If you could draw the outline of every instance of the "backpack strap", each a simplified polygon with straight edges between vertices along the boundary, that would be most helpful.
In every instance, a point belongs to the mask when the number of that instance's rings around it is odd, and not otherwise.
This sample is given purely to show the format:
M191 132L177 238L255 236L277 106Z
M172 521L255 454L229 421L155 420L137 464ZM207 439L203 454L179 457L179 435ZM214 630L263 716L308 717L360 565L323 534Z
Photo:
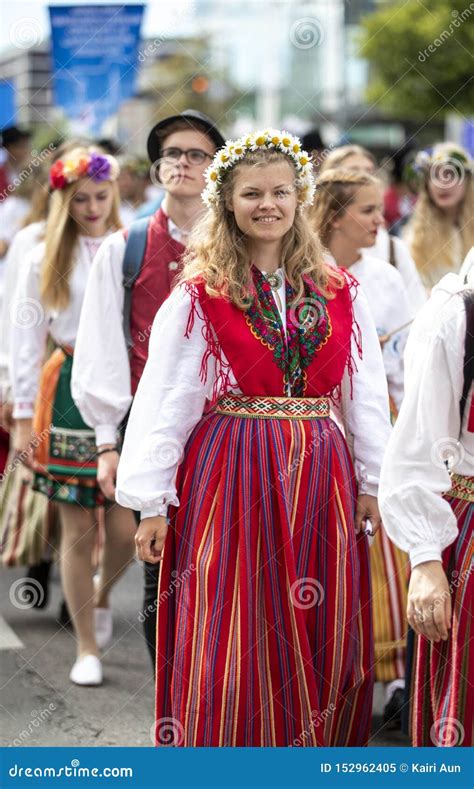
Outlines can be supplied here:
M474 289L468 289L463 292L463 298L466 311L466 324L465 347L463 371L464 373L464 381L462 395L460 402L460 416L462 421L466 405L468 394L474 378Z
M147 241L148 230L150 219L149 215L133 222L129 227L124 257L122 267L124 294L123 319L123 329L128 349L133 345L130 328L132 288L139 275L143 262Z
M393 266L396 267L396 259L395 244L394 239L392 235L389 235L389 258L388 262Z

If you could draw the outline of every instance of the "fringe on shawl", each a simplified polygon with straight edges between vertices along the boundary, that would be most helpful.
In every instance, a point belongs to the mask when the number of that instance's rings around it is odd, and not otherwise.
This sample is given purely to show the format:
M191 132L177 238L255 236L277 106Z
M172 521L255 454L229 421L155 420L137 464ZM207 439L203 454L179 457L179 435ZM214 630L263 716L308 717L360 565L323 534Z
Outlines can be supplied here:
M203 322L201 332L206 344L206 349L201 363L200 376L202 383L206 383L208 376L209 361L212 357L215 361L216 377L208 407L213 406L221 396L232 388L231 377L231 366L225 359L211 323L204 311L199 309L199 287L195 282L187 282L184 286L191 299L191 307L184 337L189 338L193 329L196 316Z
M354 374L358 369L356 360L352 353L352 341L354 341L359 360L363 359L362 341L362 333L360 327L355 318L354 304L360 284L356 278L345 269L340 270L346 281L350 296L351 314L351 323L352 327L350 348L346 365L350 382L350 394L351 400L353 395L353 378ZM330 395L331 401L336 405L340 403L342 395L342 382L334 388Z

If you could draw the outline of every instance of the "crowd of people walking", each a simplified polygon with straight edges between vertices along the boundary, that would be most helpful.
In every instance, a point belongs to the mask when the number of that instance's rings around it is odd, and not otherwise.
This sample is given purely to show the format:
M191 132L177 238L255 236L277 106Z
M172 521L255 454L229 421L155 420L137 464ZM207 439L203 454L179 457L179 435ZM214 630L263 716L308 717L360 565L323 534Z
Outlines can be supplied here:
M156 678L156 720L176 721L175 746L364 746L369 741L375 680L385 685L384 725L407 726L414 746L473 745L474 665L470 631L473 610L474 438L474 236L472 159L460 145L443 141L415 154L407 166L406 190L388 186L372 152L355 144L318 151L314 140L269 127L227 141L212 119L193 109L158 120L148 136L149 165L104 141L67 140L52 146L48 158L25 178L31 135L13 127L2 133L6 161L0 169L0 247L2 278L0 329L0 397L4 470L0 490L1 553L4 565L25 566L46 599L51 563L59 561L63 593L62 620L72 622L77 648L69 679L78 686L101 685L107 666L100 653L114 637L110 592L136 553L144 568L143 603L145 637Z

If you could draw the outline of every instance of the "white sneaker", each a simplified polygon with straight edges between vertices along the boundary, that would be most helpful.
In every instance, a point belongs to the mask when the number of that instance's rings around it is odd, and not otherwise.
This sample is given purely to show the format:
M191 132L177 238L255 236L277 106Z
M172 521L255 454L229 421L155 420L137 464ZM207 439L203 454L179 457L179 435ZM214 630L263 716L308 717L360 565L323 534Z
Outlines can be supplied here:
M94 626L96 642L99 649L104 649L112 642L113 624L112 610L109 608L94 608Z
M85 655L84 657L78 658L74 664L69 677L72 682L78 685L87 686L96 686L102 684L103 678L102 666L99 658L93 655Z

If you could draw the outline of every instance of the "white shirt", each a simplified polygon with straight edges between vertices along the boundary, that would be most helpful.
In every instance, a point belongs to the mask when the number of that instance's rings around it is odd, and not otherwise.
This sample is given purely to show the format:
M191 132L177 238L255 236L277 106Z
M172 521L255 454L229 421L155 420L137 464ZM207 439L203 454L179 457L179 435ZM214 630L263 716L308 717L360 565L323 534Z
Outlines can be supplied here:
M363 257L371 257L383 260L390 265L390 239L393 240L394 247L395 267L399 273L405 285L410 317L414 318L421 307L426 303L427 293L406 243L401 239L395 236L391 236L385 228L378 228L375 244L371 247L359 250Z
M379 337L394 332L382 348L383 361L388 383L388 390L398 410L403 399L404 385L404 375L403 354L408 334L409 326L397 331L410 321L412 316L408 303L406 289L400 274L393 266L379 259L364 255L349 268L350 273L360 282L369 305L370 309Z
M103 239L79 236L77 241L73 266L70 278L70 300L66 309L59 311L45 307L42 303L40 293L40 272L44 256L45 246L44 242L35 247L22 266L15 295L10 308L11 329L10 370L13 393L13 418L28 418L33 416L41 369L44 359L47 337L51 336L55 344L74 346L76 338L83 298L93 259Z
M474 434L466 431L473 390L471 385L461 426L459 404L462 392L466 320L464 302L458 294L466 287L457 275L448 273L433 290L430 300L417 317L410 333L405 356L406 378L405 397L386 452L382 469L379 499L384 525L391 539L403 550L409 553L412 566L431 560L440 560L442 551L455 540L458 532L456 520L449 504L441 496L451 488L450 475L443 460L449 459L450 470L466 476L474 476ZM474 269L471 269L470 286L474 287Z
M148 359L131 409L118 471L116 500L122 505L142 512L142 518L166 513L169 504L179 505L175 484L175 475L189 435L203 414L206 399L210 399L216 375L215 365L210 363L206 382L202 383L200 376L201 363L207 347L203 335L204 321L197 314L189 338L185 336L192 300L183 286L175 289L157 313L151 333ZM376 495L383 452L390 430L386 382L378 339L366 299L360 289L354 301L355 318L363 334L363 360L359 359L355 344L352 340L352 354L357 366L352 382L353 396L351 400L347 371L343 382L343 396L342 409L346 432L353 440L356 475L359 483L359 492ZM286 329L284 293L283 287L279 292L282 299L281 315ZM240 392L233 375L231 380L232 392Z
M94 429L97 445L115 443L117 430L129 410L132 399L129 355L123 330L124 289L123 284L123 261L126 244L122 230L113 234L104 241L95 258L85 295L75 348L71 386L73 398L85 422ZM184 234L168 217L168 230L171 237L183 243Z
M11 326L10 311L21 269L27 260L29 254L40 241L45 227L45 222L41 221L27 226L17 232L10 246L5 259L5 271L4 288L0 321L0 401L5 402L11 400L11 385L9 371L10 335Z

